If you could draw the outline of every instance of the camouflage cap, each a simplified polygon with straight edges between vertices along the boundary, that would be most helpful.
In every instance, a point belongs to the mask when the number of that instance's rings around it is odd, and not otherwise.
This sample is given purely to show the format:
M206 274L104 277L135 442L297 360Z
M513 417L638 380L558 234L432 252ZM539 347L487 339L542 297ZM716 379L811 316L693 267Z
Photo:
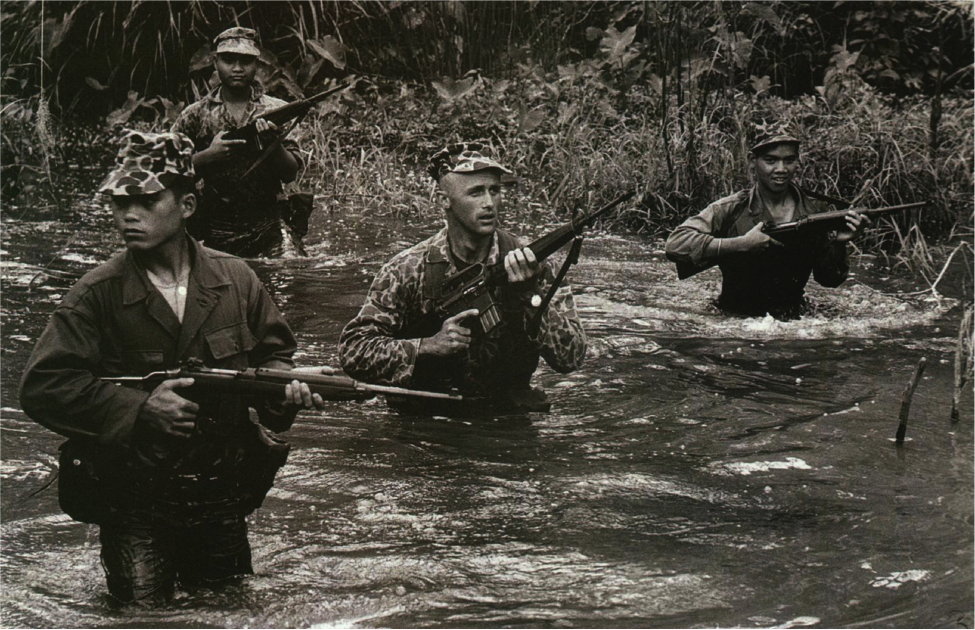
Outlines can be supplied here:
M214 41L215 49L215 53L232 53L255 56L260 56L260 50L257 43L257 32L253 29L241 27L234 27L224 31L217 36Z
M800 141L788 124L781 122L768 123L764 122L756 126L753 133L751 153L756 154L761 149L770 147L777 144L788 143L799 145Z
M172 132L162 133L149 133L123 129L119 142L119 149L114 170L109 175L99 188L99 193L107 195L120 196L152 194L160 192L170 186L179 177L194 179L192 159L194 148L193 142L185 134Z
M470 173L487 169L496 169L509 175L513 172L490 157L491 151L489 147L480 142L451 144L430 156L430 163L427 170L431 177L438 182L445 175L449 173Z

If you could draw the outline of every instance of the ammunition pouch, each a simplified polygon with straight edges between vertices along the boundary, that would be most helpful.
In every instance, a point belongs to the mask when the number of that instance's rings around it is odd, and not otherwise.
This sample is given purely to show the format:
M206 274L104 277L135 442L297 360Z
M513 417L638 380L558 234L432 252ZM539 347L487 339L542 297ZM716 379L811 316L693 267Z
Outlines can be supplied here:
M86 523L98 524L107 512L107 496L105 490L105 480L100 475L98 463L99 456L97 444L93 441L76 438L72 438L63 443L59 449L58 499L61 510L74 520Z
M286 462L291 447L287 442L272 435L259 425L254 433L254 438L245 450L242 458L238 465L238 472L242 497L241 505L245 514L249 514L261 506L272 486L277 472Z

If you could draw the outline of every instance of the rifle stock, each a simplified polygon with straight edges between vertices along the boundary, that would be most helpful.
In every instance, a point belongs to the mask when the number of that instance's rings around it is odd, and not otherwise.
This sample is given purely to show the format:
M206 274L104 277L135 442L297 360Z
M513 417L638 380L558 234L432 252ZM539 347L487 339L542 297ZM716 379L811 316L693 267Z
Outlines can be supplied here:
M800 220L776 224L768 223L763 227L763 231L770 236L783 236L794 233L799 233L812 230L819 231L826 231L842 228L845 224L845 218L849 210L841 210L810 215ZM870 216L880 216L900 211L928 206L928 201L873 209L854 209L860 214Z
M285 386L296 379L307 384L312 393L317 393L325 400L333 401L364 400L383 394L415 398L461 401L464 397L452 394L362 383L346 376L261 368L252 368L240 371L192 366L184 366L176 369L154 372L144 376L130 376L102 377L101 380L118 384L147 388L154 388L164 380L180 378L194 378L193 389L202 392L237 393L243 397L257 398L284 399Z

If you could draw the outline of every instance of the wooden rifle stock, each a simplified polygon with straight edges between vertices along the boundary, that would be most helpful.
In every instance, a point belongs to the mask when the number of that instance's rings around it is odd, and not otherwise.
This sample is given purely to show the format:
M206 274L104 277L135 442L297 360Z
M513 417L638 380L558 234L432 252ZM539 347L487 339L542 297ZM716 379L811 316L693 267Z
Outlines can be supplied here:
M283 399L286 385L296 380L306 383L312 393L318 393L323 399L331 401L356 400L366 400L380 394L387 394L405 397L459 401L463 400L462 396L452 394L362 383L343 375L318 374L309 372L258 368L252 368L240 371L202 367L190 365L170 370L154 372L144 376L130 376L102 377L101 380L119 384L154 388L164 380L180 378L194 378L193 389L202 392L235 392L244 397Z
M769 222L763 228L763 232L773 237L811 230L827 231L842 228L845 224L845 218L849 210L841 210L810 215L800 220L776 224ZM913 209L928 206L928 201L873 209L854 209L860 214L870 216L880 216L904 210Z

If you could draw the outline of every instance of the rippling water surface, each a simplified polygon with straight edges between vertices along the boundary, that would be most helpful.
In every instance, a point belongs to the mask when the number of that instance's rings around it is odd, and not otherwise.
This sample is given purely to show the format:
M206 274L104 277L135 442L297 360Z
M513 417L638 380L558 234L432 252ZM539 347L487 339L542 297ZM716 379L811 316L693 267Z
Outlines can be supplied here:
M288 435L294 449L270 496L250 522L256 576L227 590L181 593L171 607L150 611L113 609L106 598L95 527L72 522L58 511L53 477L60 438L28 420L19 409L15 382L51 312L75 279L119 248L107 212L78 195L67 217L9 207L3 219L2 486L2 626L46 627L346 627L351 626L518 627L971 627L973 586L973 459L971 390L964 395L961 423L949 423L954 342L961 313L952 301L887 293L887 279L860 262L853 279L838 290L809 289L818 313L799 322L722 318L707 304L720 282L716 270L681 284L657 245L609 235L588 239L582 262L570 275L591 344L586 366L567 376L542 368L535 377L555 401L550 414L471 421L397 415L381 400L333 405L326 412L303 413ZM436 230L436 224L407 226L389 218L328 215L315 215L308 259L252 262L299 335L301 365L337 364L335 343L342 326L357 310L374 273L388 256ZM921 356L929 362L914 399L906 446L893 445L902 391Z

